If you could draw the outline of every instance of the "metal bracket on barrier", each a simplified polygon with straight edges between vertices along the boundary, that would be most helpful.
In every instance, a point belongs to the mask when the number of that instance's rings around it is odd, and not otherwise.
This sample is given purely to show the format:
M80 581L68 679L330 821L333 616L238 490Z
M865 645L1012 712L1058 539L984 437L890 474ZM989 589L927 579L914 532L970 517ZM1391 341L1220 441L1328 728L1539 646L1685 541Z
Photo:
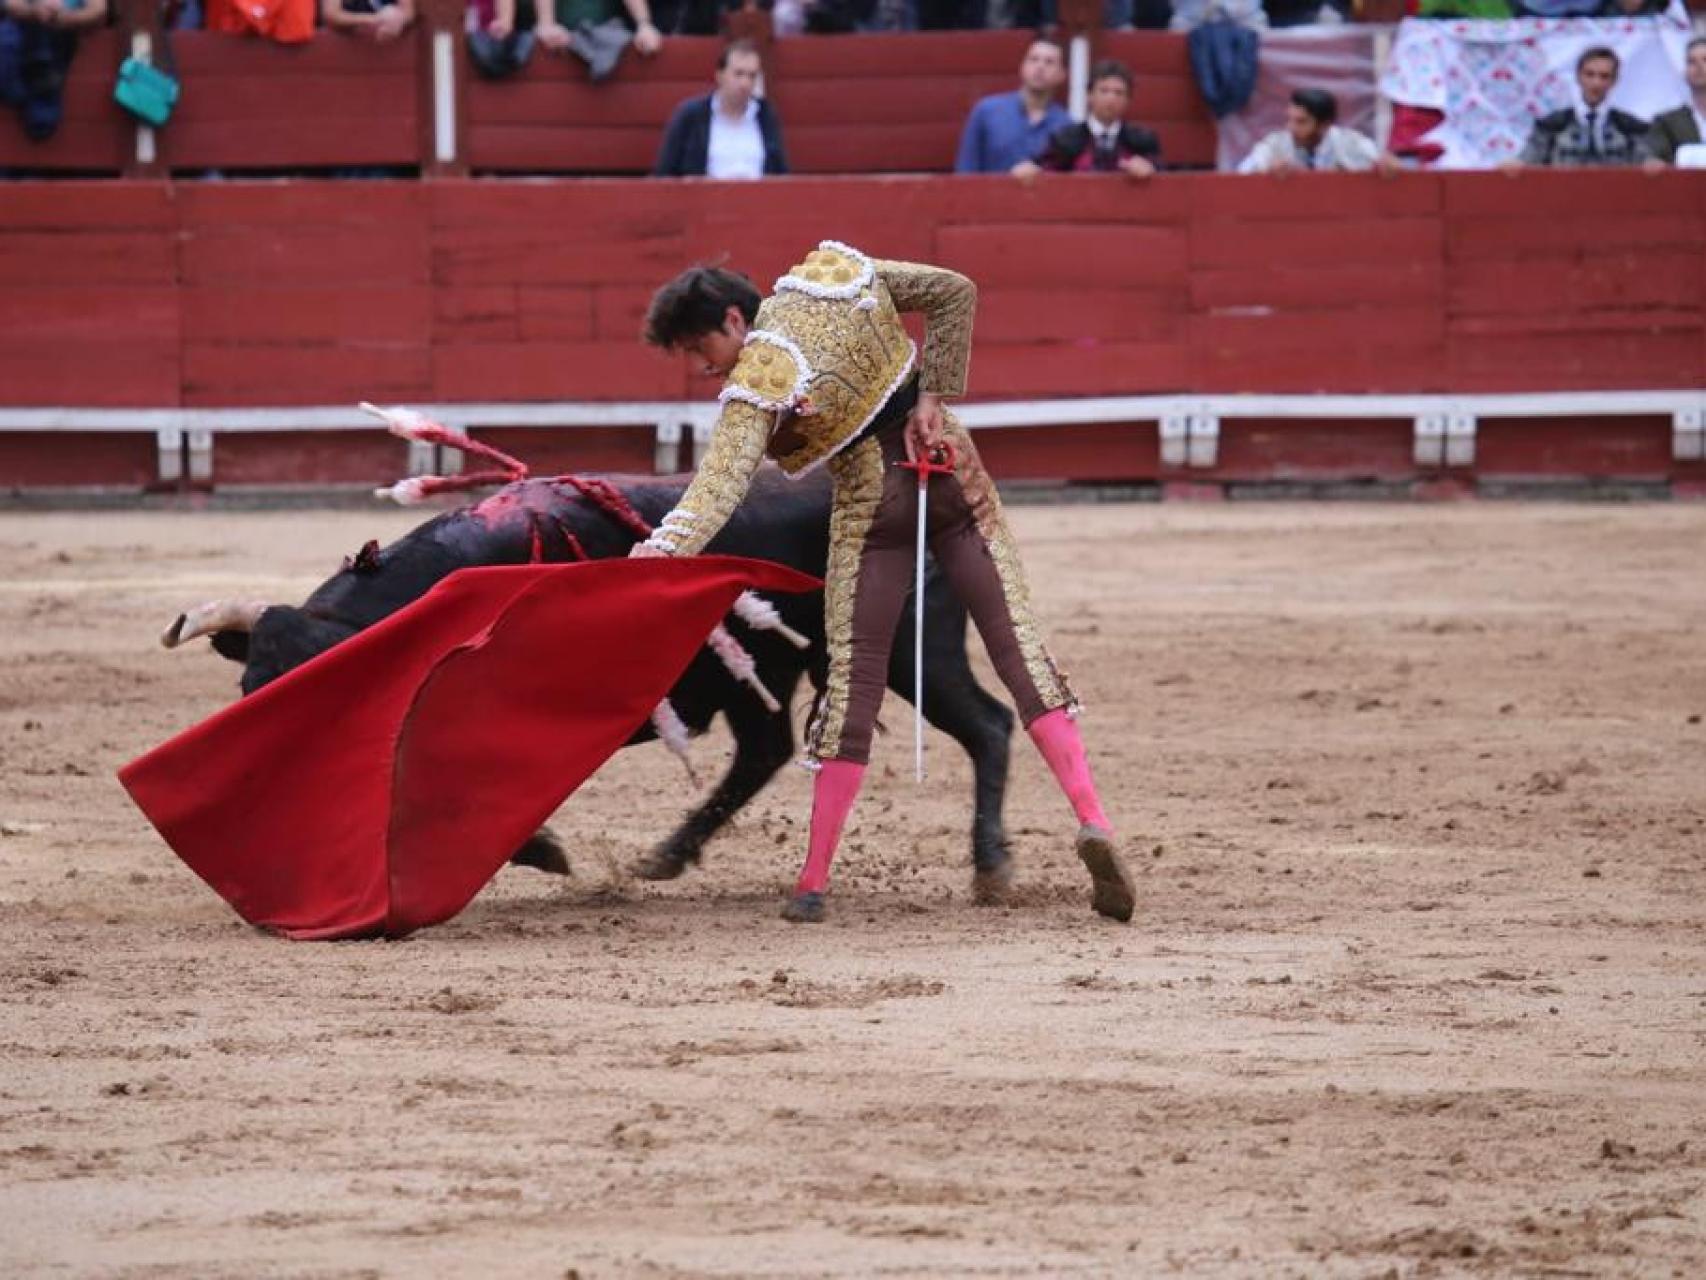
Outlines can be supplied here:
M1416 466L1427 468L1473 466L1475 459L1477 427L1475 414L1454 410L1419 415L1415 420L1413 458Z
M429 442L410 439L407 443L407 453L406 472L411 477L432 475L438 473L438 446Z
M1187 422L1187 442L1186 457L1189 467L1212 468L1217 464L1220 427L1219 416L1206 412L1191 414Z
M1182 413L1164 414L1159 420L1160 460L1162 465L1170 467L1185 467L1189 461L1190 416Z
M1444 465L1445 455L1446 417L1440 413L1422 414L1415 419L1413 461L1417 467L1438 467Z
M1673 413L1673 460L1681 462L1686 461L1695 462L1706 461L1706 408L1679 409Z
M667 474L679 469L679 446L683 437L682 424L676 421L661 421L656 424L653 467L655 474Z
M157 479L162 483L177 483L184 478L184 432L178 427L167 427L156 430L157 450Z
M204 428L194 428L187 431L188 473L190 481L211 482L213 478L213 450L214 434L212 430Z
M1474 414L1461 411L1453 411L1446 414L1444 453L1445 465L1451 467L1469 467L1474 465L1476 453L1477 420Z

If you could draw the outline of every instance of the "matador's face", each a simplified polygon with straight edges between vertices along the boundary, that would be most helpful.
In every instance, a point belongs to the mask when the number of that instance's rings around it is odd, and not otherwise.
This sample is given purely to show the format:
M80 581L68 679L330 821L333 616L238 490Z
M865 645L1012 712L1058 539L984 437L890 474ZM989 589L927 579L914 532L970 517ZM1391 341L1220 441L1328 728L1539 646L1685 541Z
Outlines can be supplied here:
M723 377L731 372L742 351L748 331L748 326L744 316L737 307L732 306L727 309L723 326L682 343L680 349L694 359L699 371L707 375Z

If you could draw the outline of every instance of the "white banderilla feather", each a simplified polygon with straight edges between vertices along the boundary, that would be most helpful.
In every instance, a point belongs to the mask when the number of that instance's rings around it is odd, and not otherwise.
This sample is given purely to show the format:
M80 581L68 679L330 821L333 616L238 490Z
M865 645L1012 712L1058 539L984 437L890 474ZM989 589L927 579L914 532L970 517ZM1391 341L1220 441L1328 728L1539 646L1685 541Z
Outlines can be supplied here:
M758 677L754 659L724 627L720 625L712 631L706 643L717 655L731 675L752 689L771 713L780 713L781 705Z

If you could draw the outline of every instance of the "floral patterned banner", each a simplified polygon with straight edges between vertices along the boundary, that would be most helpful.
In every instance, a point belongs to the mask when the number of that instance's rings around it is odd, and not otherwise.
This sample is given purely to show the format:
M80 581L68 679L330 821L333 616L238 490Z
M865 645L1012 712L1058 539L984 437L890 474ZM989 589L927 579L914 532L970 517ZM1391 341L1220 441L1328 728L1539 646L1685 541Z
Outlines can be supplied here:
M1453 169L1488 168L1518 154L1536 117L1576 104L1575 63L1581 52L1597 44L1615 49L1621 60L1621 76L1610 98L1611 104L1645 120L1685 102L1688 93L1682 72L1690 27L1681 0L1675 0L1663 15L1639 18L1482 20L1403 20L1381 80L1381 92L1395 103L1443 111L1446 120L1424 138L1445 148L1437 167Z

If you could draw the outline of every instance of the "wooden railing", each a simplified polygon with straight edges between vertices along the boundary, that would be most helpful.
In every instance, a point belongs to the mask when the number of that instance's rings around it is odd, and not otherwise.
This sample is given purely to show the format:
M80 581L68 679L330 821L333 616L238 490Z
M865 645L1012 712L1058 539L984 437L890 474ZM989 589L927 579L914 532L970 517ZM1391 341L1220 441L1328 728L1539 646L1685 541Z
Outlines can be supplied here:
M537 51L527 70L495 83L471 75L464 47L462 7L456 0L427 0L414 32L388 47L324 31L307 45L287 46L199 31L172 35L184 96L171 122L148 138L111 99L112 79L134 36L128 19L84 38L70 72L64 124L50 141L31 143L9 112L0 112L0 168L99 176L301 173L380 168L445 176L471 172L630 175L649 172L670 112L688 96L708 92L722 41L706 37L675 37L651 60L628 53L610 80L592 85L577 60ZM950 171L964 118L978 97L1013 88L1028 33L1004 31L793 39L766 46L766 87L780 114L793 169L806 174ZM1097 37L1094 53L1126 59L1139 75L1132 116L1158 129L1169 162L1205 168L1214 164L1215 126L1191 79L1182 35L1150 32Z

